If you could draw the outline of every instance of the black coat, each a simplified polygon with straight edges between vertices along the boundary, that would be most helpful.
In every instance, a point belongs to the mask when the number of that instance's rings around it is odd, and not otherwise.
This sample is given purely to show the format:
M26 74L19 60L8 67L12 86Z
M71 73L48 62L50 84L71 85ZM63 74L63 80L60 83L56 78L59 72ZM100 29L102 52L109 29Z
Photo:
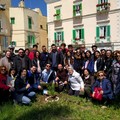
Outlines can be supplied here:
M104 66L105 64L103 59L102 58L98 58L97 61L97 71L99 71L104 70Z
M22 98L26 93L27 95L27 91L26 87L27 83L26 85L27 81L24 81L21 77L17 77L15 81L15 95L16 93L15 97L18 102L22 102Z
M57 50L56 61L56 66L52 66L53 67L57 67L59 63L60 64L63 64L63 58L61 52L58 52ZM52 65L53 61L52 57L53 53L52 51L49 55L49 63Z
M18 72L22 69L22 59L21 61L20 56L17 55L14 60L13 64L13 68ZM29 70L31 66L31 61L25 54L24 58L25 62L25 69Z

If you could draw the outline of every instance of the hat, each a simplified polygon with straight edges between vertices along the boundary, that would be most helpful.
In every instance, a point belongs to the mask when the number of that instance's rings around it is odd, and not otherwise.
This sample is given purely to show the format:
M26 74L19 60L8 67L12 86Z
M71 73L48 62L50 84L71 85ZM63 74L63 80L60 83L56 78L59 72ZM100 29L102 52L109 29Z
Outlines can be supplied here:
M14 49L16 47L13 45L9 45L8 48L10 49Z

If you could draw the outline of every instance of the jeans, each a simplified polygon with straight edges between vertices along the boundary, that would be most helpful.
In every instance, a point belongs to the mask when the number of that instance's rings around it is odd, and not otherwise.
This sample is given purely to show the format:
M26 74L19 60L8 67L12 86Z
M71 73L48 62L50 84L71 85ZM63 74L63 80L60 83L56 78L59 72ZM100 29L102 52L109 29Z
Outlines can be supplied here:
M23 96L22 99L22 103L25 104L30 104L31 100L30 98L33 98L35 96L35 92L30 92L30 94L29 92L27 96Z

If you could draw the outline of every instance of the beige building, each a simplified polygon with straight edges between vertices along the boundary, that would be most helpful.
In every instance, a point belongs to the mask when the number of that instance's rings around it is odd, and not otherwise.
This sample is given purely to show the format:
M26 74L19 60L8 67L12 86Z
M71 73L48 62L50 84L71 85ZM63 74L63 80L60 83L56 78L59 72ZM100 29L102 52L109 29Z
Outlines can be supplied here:
M44 0L47 4L47 10L48 36L49 46L53 43L54 43L59 46L62 42L64 42L68 45L69 44L77 45L81 44L85 44L88 48L89 49L92 44L96 44L101 48L110 48L114 50L119 49L120 45L120 0Z
M9 8L11 5L11 0L0 0L0 51L2 52L7 49L8 45L10 44L11 38L11 25L9 19Z
M25 7L24 3L22 0L19 5L19 7L11 7L10 10L10 19L12 26L12 44L16 46L15 48L17 53L17 50L20 48L26 49L24 48L33 48L31 47L35 44L38 44L39 46L40 47L42 43L46 45L47 45L47 33L45 25L46 25L46 21L44 16L42 16L42 14L40 10L38 9L34 9L34 10L26 8ZM41 18L41 22L40 20ZM44 23L41 23L42 22ZM42 34L43 33L45 34Z

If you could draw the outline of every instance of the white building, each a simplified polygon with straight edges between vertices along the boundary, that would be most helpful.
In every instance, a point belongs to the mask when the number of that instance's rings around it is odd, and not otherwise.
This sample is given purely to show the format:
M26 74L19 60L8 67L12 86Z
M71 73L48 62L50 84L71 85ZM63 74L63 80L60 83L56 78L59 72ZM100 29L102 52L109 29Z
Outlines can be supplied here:
M77 45L81 44L85 44L88 48L93 44L97 45L101 48L105 47L110 48L114 50L119 49L120 45L120 0L44 0L47 4L47 10L48 36L49 46L53 43L54 43L59 46L62 42L64 42L68 45L69 44Z

